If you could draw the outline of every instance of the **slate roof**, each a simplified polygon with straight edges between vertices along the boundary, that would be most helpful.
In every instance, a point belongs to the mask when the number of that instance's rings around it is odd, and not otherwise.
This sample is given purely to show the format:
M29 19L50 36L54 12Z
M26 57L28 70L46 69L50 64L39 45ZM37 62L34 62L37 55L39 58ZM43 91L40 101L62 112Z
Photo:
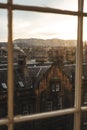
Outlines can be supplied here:
M4 69L0 69L0 90L7 91L7 68L2 68Z
M40 81L49 69L51 66L52 65L39 66L35 65L37 66L29 66L27 63L27 71L29 74L28 76L24 76L21 70L20 69L20 65L16 62L18 62L17 58L21 58L23 56L25 56L25 53L21 50L19 49L21 48L14 48L14 59L16 59L14 63L14 90L18 89L22 90L26 88L27 89L32 88L32 84L33 86L35 81L35 85L37 82L41 82ZM5 62L7 60L3 58L5 57L3 57L2 56L3 62L0 62L0 90L7 91L7 75L8 67L7 62ZM0 51L0 53L1 51L0 56L2 55L3 56L5 50L6 53L5 53L7 57L7 50L6 48L1 48ZM22 56L20 57L18 56Z
M32 83L34 80L34 87L38 87L39 84L41 80L44 76L44 74L45 76L48 70L49 70L51 66L37 66L35 67L28 67L29 71L30 79L31 77Z
M43 77L43 76L51 66L50 65L48 66L40 66L32 67L28 67L29 71L29 75L32 77L34 77L40 79Z
M64 73L70 78L73 78L71 76L72 72L75 72L75 64L68 64L70 65L65 65L63 69ZM82 68L82 78L83 80L87 80L87 63L83 63Z
M14 86L16 86L15 89L21 89L19 88L23 89L27 88L26 89L32 88L32 84L33 86L34 82L36 87L40 81L43 77L47 73L51 66L52 65L42 66L28 66L28 68L27 68L29 72L29 77L28 75L27 79L25 78L23 74L19 71L19 66L18 64L14 64ZM0 64L0 90L7 91L7 64ZM72 78L72 72L75 72L75 64L71 64L73 65L65 65L63 69L63 71L71 80ZM83 80L87 80L87 70L86 72L87 68L87 64L83 64L83 74L82 78Z
M24 76L20 71L19 69L19 65L18 64L14 64L14 86L16 86L15 89L21 89L19 88L23 89L27 88L26 89L32 88L33 83L34 81L36 85L37 83L38 82L42 79L44 74L49 70L50 66L38 66L34 67L33 65L33 67L29 67L27 68L29 72L29 75L26 79ZM0 64L0 90L7 91L7 72L8 68L7 70L7 64ZM34 77L35 80L33 80Z

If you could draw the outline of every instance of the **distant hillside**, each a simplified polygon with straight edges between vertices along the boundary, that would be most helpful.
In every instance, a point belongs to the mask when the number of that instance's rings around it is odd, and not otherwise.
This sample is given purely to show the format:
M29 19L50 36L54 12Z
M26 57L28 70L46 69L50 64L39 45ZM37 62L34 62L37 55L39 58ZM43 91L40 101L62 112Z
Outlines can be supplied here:
M18 46L22 47L35 46L52 46L50 47L58 46L62 46L60 47L65 46L75 46L76 44L76 40L69 40L55 39L46 39L48 40L38 39L32 38L30 39L18 39L14 40L14 43Z

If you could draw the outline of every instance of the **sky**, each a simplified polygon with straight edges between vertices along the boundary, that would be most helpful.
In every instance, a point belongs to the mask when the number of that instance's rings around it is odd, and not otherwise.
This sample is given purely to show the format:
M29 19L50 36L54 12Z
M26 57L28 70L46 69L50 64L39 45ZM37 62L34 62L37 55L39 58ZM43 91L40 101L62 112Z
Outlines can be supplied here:
M77 17L75 16L63 15L47 13L42 13L27 11L13 11L13 40L21 38L33 38L48 39L52 38L67 39L77 39ZM78 6L77 5L77 1L79 0L13 0L13 3L16 4L20 4L25 5L23 4L36 6L49 7L61 9L65 9L70 10L77 11ZM7 18L7 11L5 10L0 9L0 41L7 41L7 25L8 27ZM84 39L87 39L87 34L86 36L87 28L87 18L84 18ZM0 0L0 2L7 2L7 0ZM87 10L85 5L84 9ZM87 5L87 3L84 4Z

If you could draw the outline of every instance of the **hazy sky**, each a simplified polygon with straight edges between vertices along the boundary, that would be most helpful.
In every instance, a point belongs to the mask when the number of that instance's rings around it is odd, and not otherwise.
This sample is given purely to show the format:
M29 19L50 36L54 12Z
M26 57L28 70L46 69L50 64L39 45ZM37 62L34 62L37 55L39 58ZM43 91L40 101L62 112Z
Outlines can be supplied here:
M77 1L79 0L14 0L14 3L17 3L21 4L19 3L24 4L26 3L28 5L34 5L41 6L50 7L61 8L73 10L77 10Z
M43 13L34 12L20 11L13 11L13 39L22 38L42 38L46 39L51 38L71 39L76 39L77 37L77 17L75 16L61 15L57 14ZM38 6L49 7L57 8L62 9L73 10L77 11L77 0L14 0L13 2L16 4L22 4ZM7 14L6 10L0 10L0 41L6 41L7 39ZM84 23L84 39L87 39L86 37L87 37L86 33L87 31L87 18L85 18ZM0 0L0 2L6 2L6 0ZM85 4L87 5L86 2ZM86 5L85 8L86 10Z

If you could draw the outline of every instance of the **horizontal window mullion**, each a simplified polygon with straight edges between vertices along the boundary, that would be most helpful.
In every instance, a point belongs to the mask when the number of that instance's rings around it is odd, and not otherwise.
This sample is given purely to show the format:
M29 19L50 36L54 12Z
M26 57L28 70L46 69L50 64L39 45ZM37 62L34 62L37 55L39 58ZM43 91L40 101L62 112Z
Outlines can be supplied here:
M64 14L69 15L74 15L79 16L80 15L86 17L87 17L87 13L85 12L72 11L66 10L58 9L47 7L31 6L28 6L24 5L26 6L22 5L17 5L15 4L11 5L2 3L0 3L0 8L3 9L8 9L10 5L11 6L12 6L12 10L18 10L23 11L21 10L26 11L33 11L47 13L62 14L60 15Z
M7 3L8 4L4 3L6 4L3 3L0 3L0 8L3 8L8 9L10 5L12 8L12 10L18 10L31 11L41 12L45 13L49 13L60 14L73 15L83 15L87 16L87 13L83 13L75 11L64 10L62 9L58 9L47 7L31 6L22 5L14 4L11 5Z
M7 4L5 3L0 3L0 8L3 9L8 9L10 5L11 6L12 6L12 10L18 10L23 11L21 10L28 11L33 11L47 13L61 14L72 15L80 16L79 15L86 17L87 17L87 13L86 12L74 11L65 10L52 8L48 7L43 7L35 6L31 6L21 5L15 4L9 5L7 2Z
M74 15L78 15L78 12L76 11L70 11L66 10L58 9L47 7L31 6L21 5L14 4L13 7L12 5L13 10L19 10L30 11L34 11L48 13L53 13L57 14L55 13L61 14L65 14Z
M16 116L14 117L14 121L15 123L18 122L31 121L31 120L42 119L52 117L66 115L74 113L73 114L77 111L76 110L75 108L71 108L72 109L57 110L59 111L49 112L43 113L31 115L21 116Z
M9 5L8 4L0 3L0 8L3 9L8 9Z
M5 118L6 119L0 119L0 125L4 125L9 123L9 120Z
M20 122L29 121L39 119L47 118L51 117L60 116L71 114L73 114L79 111L76 110L78 109L72 108L69 109L59 110L58 111L50 112L43 113L31 115L22 116L21 114L21 116L17 115L19 116L14 116L13 120L14 120L15 123ZM0 119L0 125L9 124L9 119L5 118L6 119ZM82 107L83 112L85 110L87 110L87 106L86 108L84 107Z
M81 108L82 111L87 111L87 106L84 106L82 107Z

